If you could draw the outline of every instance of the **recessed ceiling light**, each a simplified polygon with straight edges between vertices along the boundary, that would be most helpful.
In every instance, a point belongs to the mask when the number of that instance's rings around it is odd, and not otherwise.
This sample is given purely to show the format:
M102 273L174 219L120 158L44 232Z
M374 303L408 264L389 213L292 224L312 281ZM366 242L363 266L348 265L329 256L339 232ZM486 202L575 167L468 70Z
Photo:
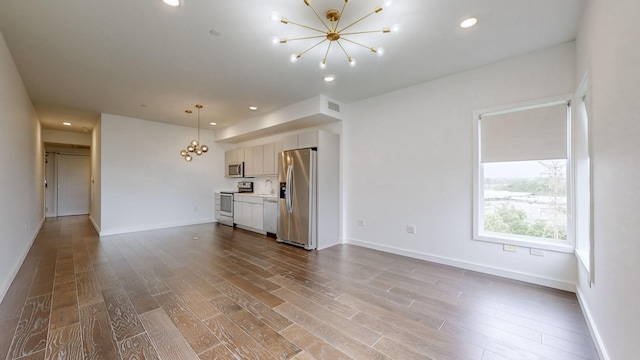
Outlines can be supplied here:
M180 5L180 0L163 0L164 3L170 6L176 7Z
M249 109L253 111L255 111L259 108L255 106L254 106L250 106Z
M63 122L62 124L65 126L70 126L73 125L69 122Z
M218 124L214 122L210 122L210 125L214 126Z
M467 19L466 19L461 22L460 25L461 28L469 28L473 26L478 22L477 18L472 17Z
M331 82L335 80L335 76L333 75L327 75L324 77L324 81L327 82Z

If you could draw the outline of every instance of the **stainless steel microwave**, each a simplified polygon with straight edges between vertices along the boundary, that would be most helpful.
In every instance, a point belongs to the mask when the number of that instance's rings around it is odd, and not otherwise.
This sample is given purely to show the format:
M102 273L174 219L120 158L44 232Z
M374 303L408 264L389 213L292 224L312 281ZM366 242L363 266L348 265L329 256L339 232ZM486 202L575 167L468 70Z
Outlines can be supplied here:
M244 164L245 163L242 162L238 163L228 164L227 175L229 177L244 177Z

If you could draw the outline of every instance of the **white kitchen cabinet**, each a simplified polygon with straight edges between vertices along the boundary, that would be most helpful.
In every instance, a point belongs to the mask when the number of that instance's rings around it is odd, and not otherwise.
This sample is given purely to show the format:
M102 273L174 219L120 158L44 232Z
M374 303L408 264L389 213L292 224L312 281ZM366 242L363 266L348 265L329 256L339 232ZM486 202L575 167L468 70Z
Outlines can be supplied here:
M253 177L267 175L277 175L275 147L275 143L268 144L250 147L244 149L244 173L246 177Z
M244 173L245 177L253 177L257 175L260 175L260 172L257 172L256 169L255 164L255 160L253 148L246 148L244 152L244 160L245 158L244 165Z
M263 199L261 196L241 195L234 195L234 223L239 226L258 232L263 233Z
M253 166L253 171L255 175L261 175L265 174L264 169L264 145L258 145L260 146L255 146L252 148ZM245 154L245 158L246 156L248 154Z
M215 193L215 218L218 219L220 218L220 201L221 203L220 197L220 193Z
M283 151L290 150L309 148L314 148L318 147L319 141L319 130L312 130L288 136L283 138Z
M264 210L263 214L264 220L263 227L264 231L268 233L277 234L277 227L278 205L278 198L264 198L263 210Z
M238 195L234 196L234 213L233 211L234 219L234 223L240 225L245 225L247 222L243 216L242 211L244 202L239 199L238 199Z
M251 203L251 227L259 230L263 230L264 226L263 225L263 204L262 202L258 204L254 203Z
M289 150L294 150L299 148L298 145L298 134L293 134L295 135L291 135L284 137L282 141L283 145L283 149L284 151Z
M263 175L277 175L275 147L275 143L272 143L263 145Z
M231 150L225 152L225 176L229 176L228 171L228 166L231 164L235 164L246 161L245 160L245 149L243 148L240 148Z
M309 131L301 133L298 134L298 148L302 149L307 148L319 147L318 146L318 136L319 132L316 130L314 131Z
M225 161L228 165L229 164L237 163L245 161L245 153L244 148L237 148L239 149L234 149L226 151L225 154Z

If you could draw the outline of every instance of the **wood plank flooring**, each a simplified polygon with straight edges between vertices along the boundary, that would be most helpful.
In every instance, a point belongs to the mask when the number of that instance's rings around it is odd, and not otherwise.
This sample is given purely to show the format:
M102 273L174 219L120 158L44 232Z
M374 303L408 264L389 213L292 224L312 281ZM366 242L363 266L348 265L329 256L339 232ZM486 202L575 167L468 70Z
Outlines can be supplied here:
M276 243L274 239L214 223L104 237L98 236L85 216L47 219L0 307L0 359L299 359L458 359L481 360L529 359L570 360L599 359L574 294L344 244L316 252Z

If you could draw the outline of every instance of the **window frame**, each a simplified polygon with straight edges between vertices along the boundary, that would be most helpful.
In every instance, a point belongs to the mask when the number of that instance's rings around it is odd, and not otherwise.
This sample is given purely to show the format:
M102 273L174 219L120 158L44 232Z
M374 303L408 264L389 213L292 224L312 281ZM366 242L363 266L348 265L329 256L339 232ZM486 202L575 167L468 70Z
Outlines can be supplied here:
M566 94L559 96L477 110L473 111L473 222L472 227L473 231L472 240L504 244L567 253L575 253L574 201L574 172L572 160L572 125L572 119L570 105L567 120L567 143L568 149L566 167L567 189L567 240L545 240L541 238L521 235L510 234L492 233L481 231L484 227L484 176L483 165L480 161L480 128L479 123L482 115L509 112L519 110L533 109L563 103L570 103L574 94Z
M588 274L590 283L593 283L594 279L593 267L594 261L593 215L593 177L592 152L591 148L592 144L590 123L589 119L590 115L587 103L587 97L589 97L589 74L585 73L579 86L578 87L574 96L576 102L581 101L585 107L586 123L586 139L582 140L586 142L586 159L580 159L576 158L576 161L582 160L587 162L588 187L589 193L585 195L576 194L574 199L577 203L579 197L584 202L582 206L586 206L586 218L577 218L574 223L575 239L575 254L579 262ZM572 121L579 121L582 119L577 119L577 114L572 113ZM574 174L578 176L577 164L574 162ZM576 151L575 147L571 147L573 157ZM578 235L582 235L583 238L578 239ZM577 207L575 212L578 213Z

